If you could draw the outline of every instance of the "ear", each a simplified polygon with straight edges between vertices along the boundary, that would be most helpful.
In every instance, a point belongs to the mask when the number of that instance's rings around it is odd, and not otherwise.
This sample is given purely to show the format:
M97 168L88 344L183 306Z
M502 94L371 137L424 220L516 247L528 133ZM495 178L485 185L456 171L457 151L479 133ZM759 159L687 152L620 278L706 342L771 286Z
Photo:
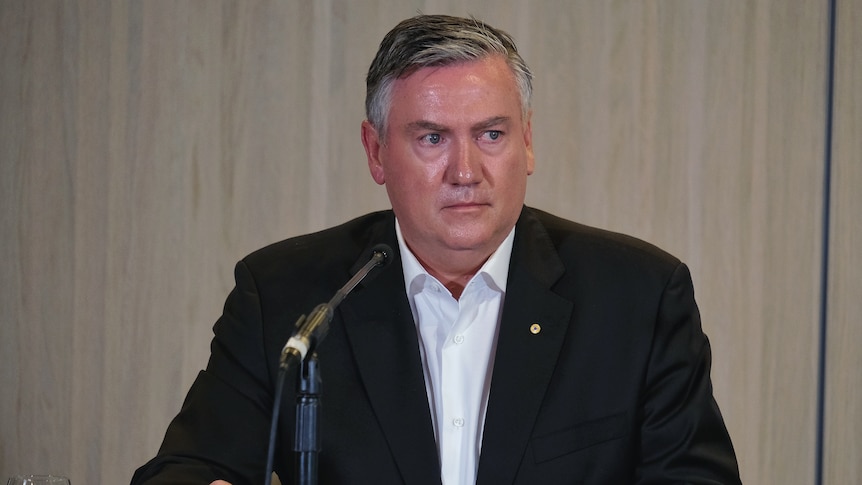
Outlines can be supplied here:
M362 143L365 149L369 170L372 177L377 184L382 185L385 183L385 177L384 168L380 158L380 154L382 143L378 132L368 120L363 120L361 127L361 135Z
M532 136L531 122L532 110L526 116L523 133L527 159L527 175L531 175L534 171L535 165L535 161L533 149Z

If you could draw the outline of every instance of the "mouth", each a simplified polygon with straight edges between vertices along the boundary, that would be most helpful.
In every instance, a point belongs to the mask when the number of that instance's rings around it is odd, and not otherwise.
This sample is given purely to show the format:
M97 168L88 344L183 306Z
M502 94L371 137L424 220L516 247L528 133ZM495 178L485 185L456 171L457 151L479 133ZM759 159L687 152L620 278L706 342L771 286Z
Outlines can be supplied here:
M488 197L480 191L474 190L457 190L444 195L440 198L440 207L445 210L460 212L467 212L486 208L491 206L490 197Z
M487 207L489 206L489 204L480 202L469 202L461 201L444 205L443 209L445 210L464 211L475 210Z

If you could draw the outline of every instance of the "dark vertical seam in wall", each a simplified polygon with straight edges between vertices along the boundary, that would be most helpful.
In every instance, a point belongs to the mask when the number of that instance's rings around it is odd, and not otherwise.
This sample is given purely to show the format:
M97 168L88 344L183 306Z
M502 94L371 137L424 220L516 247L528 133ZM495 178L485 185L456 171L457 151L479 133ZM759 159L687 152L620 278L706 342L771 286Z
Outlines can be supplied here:
M833 134L834 101L837 0L829 0L828 27L826 98L824 153L822 227L821 241L822 247L820 283L819 339L816 442L815 485L823 485L824 438L825 432L825 403L828 312L830 223L831 207L831 181Z

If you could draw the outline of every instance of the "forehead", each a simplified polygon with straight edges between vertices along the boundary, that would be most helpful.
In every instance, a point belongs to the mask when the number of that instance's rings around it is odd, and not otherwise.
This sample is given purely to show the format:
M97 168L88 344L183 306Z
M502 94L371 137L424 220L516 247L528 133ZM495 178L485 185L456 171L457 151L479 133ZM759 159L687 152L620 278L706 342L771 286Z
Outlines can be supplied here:
M443 66L425 67L417 70L393 83L390 101L390 122L410 122L416 120L400 118L428 117L439 118L458 116L463 117L473 114L482 117L490 115L520 118L514 112L520 112L520 95L514 75L502 56L492 56L478 60L460 62Z

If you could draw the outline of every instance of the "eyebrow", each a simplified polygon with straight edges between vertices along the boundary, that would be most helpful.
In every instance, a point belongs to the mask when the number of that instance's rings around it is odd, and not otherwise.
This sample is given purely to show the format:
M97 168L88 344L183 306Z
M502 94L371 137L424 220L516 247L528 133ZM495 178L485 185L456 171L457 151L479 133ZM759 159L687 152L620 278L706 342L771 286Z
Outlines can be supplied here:
M449 131L446 127L430 121L424 120L419 120L407 124L406 129L411 132L420 131L431 131L440 132Z
M479 131L493 127L501 124L505 124L509 122L511 118L507 116L496 116L483 121L478 123L473 126L474 131Z
M406 129L410 132L428 130L426 131L444 132L451 131L448 127L426 120L419 120L407 124ZM481 131L497 125L508 123L511 119L511 117L505 116L497 116L478 122L471 127L471 131Z

